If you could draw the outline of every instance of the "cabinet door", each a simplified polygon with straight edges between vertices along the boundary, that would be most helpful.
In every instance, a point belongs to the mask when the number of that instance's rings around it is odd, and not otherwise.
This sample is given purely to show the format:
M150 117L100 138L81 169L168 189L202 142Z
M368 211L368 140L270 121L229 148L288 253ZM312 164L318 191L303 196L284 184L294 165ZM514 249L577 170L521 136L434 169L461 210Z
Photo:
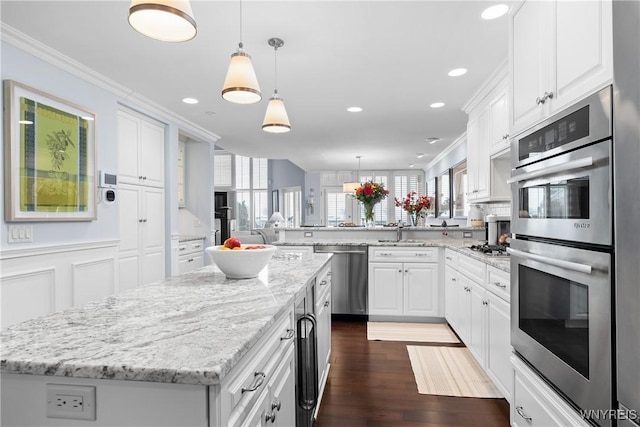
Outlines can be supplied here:
M457 272L447 265L445 268L445 318L452 327L457 330L458 326L458 319L457 321L459 307L458 298L459 293L457 288L459 284L457 276L458 276Z
M429 263L427 264L418 264L404 263L404 309L403 314L413 316L430 316L434 317L439 316L438 303L438 265Z
M144 185L159 187L164 187L164 130L161 126L141 120L140 133L140 157L139 164L140 172L143 177Z
M545 115L544 106L536 103L536 99L542 96L545 91L553 90L546 87L547 83L548 67L551 62L549 48L551 41L549 32L554 18L553 1L526 1L511 17L511 44L510 48L512 83L512 130L517 132L539 120Z
M470 329L471 325L471 297L469 284L470 280L462 275L458 275L458 281L460 282L457 289L458 293L458 313L457 320L458 328L456 331L463 342L468 346L470 346L470 341L471 333Z
M321 298L317 301L316 307L318 358L318 377L321 390L327 379L328 370L327 370L329 362L331 346L331 291L324 293Z
M118 138L117 142L118 152L118 179L120 183L139 183L138 158L138 150L140 130L139 125L139 120L135 117L119 110L118 115Z
M490 181L490 158L489 151L490 129L490 112L489 108L485 108L478 118L478 139L475 145L474 150L476 172L470 171L476 174L476 185L473 194L473 199L485 199L489 197Z
M140 198L140 187L123 184L119 184L118 189L119 231L120 240L119 245L118 276L118 287L119 291L131 289L139 285L140 279L141 247L139 229L142 216L142 201Z
M556 36L555 69L555 74L556 79L554 96L550 103L553 113L566 107L572 102L605 86L611 82L613 77L612 60L612 5L611 0L599 0L590 2L556 1L556 19L555 32Z
M477 198L478 188L478 172L479 166L478 153L479 137L480 139L479 128L479 123L476 117L475 119L470 119L467 126L467 169L468 189L467 196L469 200L474 200Z
M161 279L165 277L164 264L164 190L155 188L141 187L143 203L143 221L140 225L142 238L142 243L141 284L144 285Z
M271 390L272 399L270 409L275 416L273 423L276 426L286 427L295 426L296 422L295 376L295 362L293 346L291 348L277 372L274 374L273 383Z
M369 314L378 315L403 315L403 263L369 263Z
M473 281L469 281L470 295L470 339L467 345L469 349L481 366L486 367L486 362L485 358L486 354L486 322L487 315L485 289L481 286Z
M487 363L486 368L489 375L508 401L511 402L512 377L512 369L510 363L511 350L510 337L510 304L491 293L487 293L488 307L487 350Z
M503 150L509 148L509 141L508 137L509 133L509 124L508 97L506 88L504 88L492 99L489 106L490 110L490 148L489 153L493 154Z

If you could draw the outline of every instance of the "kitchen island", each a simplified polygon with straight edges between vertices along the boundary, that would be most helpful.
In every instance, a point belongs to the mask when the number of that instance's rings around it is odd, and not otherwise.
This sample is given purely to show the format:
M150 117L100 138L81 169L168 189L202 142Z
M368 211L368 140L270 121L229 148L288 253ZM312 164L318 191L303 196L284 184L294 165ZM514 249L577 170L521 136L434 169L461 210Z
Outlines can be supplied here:
M305 293L319 272L330 264L330 256L318 254L304 259L273 259L256 279L228 280L216 267L211 266L112 296L103 300L12 326L0 334L2 345L2 425L229 425L233 410L246 415L255 399L240 389L256 384L253 370L247 379L238 378L236 371L243 370L257 359L254 364L267 363L266 354L277 350L293 359L293 345L290 332L293 327L293 310L296 299ZM47 416L51 406L49 390L51 384L94 388L95 403L88 399L83 410L92 404L98 415L91 422ZM70 391L67 395L83 397L82 393Z

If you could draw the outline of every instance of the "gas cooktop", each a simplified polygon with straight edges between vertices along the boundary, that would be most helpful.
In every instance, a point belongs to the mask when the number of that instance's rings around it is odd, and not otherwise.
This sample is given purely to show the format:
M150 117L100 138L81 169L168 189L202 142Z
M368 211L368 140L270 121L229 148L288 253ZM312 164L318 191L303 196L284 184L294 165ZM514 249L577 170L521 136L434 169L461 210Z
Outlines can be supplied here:
M482 245L473 245L469 247L469 249L480 252L486 255L493 256L510 256L506 250L507 247L502 245L494 245L484 244Z

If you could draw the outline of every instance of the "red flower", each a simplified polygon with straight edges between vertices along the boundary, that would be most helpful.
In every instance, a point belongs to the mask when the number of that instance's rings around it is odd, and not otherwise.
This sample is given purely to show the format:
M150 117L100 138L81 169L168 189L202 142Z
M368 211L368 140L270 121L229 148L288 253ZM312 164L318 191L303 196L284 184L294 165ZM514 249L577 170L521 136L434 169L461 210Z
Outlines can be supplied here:
M358 189L357 187L354 197L359 201L366 204L375 204L386 198L390 191L384 189L384 185L371 181L363 183Z
M374 191L372 187L371 186L367 186L363 188L365 189L363 190L366 195L370 195L373 194Z

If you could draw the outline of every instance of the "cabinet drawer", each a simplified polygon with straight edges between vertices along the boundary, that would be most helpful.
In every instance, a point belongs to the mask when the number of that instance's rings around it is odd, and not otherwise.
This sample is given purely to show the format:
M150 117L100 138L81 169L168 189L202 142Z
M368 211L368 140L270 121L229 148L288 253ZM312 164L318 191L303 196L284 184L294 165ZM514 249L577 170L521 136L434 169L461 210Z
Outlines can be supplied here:
M179 242L178 249L178 255L181 256L188 254L200 253L204 251L204 239L197 239L199 240L194 240Z
M243 408L253 407L254 402L266 387L272 376L279 362L283 358L289 347L293 345L295 330L293 323L293 313L290 311L276 322L270 329L266 339L260 340L244 358L242 362L234 368L234 372L222 388L223 399L229 399L229 405L233 412L243 412Z
M453 268L457 268L458 263L459 253L451 249L447 248L445 250L445 262L447 265L451 265Z
M484 283L486 278L485 275L486 269L486 265L484 262L476 260L467 256L460 254L458 260L459 271L478 283Z
M329 265L323 269L321 273L317 275L315 290L315 299L317 308L316 313L318 308L319 308L319 304L323 303L326 299L325 297L331 289L331 272L330 265Z
M508 302L510 301L510 278L508 273L504 271L498 269L492 266L487 266L487 289L491 292Z
M369 247L369 261L390 262L438 262L438 247Z

